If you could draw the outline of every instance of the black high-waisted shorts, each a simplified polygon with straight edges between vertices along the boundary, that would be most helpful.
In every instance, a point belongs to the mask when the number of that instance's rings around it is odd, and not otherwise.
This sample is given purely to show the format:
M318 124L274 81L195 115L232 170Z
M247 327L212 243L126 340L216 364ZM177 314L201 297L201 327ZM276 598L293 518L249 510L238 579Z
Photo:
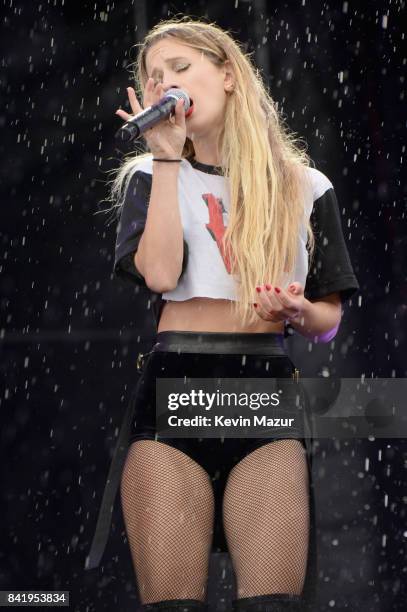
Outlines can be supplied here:
M264 444L272 443L276 438L269 437L255 438L162 438L157 434L155 421L156 403L156 378L264 378L297 377L298 371L286 353L284 345L284 335L276 333L233 333L164 331L157 334L156 341L150 353L144 355L141 370L141 377L131 401L133 414L129 440L129 445L138 440L151 439L177 448L196 461L209 475L213 485L215 501L215 511L220 517L223 494L228 475L234 466L247 455ZM221 521L215 521L216 526L213 544L213 552L223 552L227 550ZM292 429L287 437L297 438L306 449L306 444L299 431Z
M94 569L100 564L109 536L115 500L129 446L138 440L150 439L176 447L191 457L207 471L213 485L215 504L214 536L212 542L212 552L228 552L223 529L222 512L223 493L229 473L239 461L262 445L272 443L275 438L160 438L155 429L155 379L165 377L180 378L185 376L189 378L277 378L292 377L297 380L299 373L285 351L283 334L267 333L243 333L177 332L167 331L158 333L152 351L141 358L141 374L131 396L123 418L105 486L95 531L90 550L85 562L85 569ZM314 500L312 480L312 443L310 435L303 437L305 431L310 432L310 424L304 422L305 428L299 436L292 428L286 437L296 437L306 450L310 487L311 534L310 543L312 563L316 567L316 545Z

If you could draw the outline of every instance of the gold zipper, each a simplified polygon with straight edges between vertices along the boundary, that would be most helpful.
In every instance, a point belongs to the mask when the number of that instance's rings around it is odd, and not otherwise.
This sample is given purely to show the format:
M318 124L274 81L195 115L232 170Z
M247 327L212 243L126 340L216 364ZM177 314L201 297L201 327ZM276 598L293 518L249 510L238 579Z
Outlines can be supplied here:
M139 353L137 357L136 363L136 367L139 372L141 371L143 364L144 354L140 353Z
M292 377L295 382L297 382L299 381L300 371L298 368L295 368L293 374L292 372Z
M138 354L136 361L136 367L139 372L143 370L145 358L149 356L153 351L150 351L146 353L145 354L141 353Z

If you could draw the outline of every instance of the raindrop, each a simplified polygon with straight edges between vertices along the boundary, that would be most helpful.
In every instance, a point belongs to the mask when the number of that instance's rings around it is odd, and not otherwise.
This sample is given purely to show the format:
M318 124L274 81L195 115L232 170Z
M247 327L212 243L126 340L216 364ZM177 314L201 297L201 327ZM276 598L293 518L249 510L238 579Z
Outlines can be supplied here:
M388 535L384 534L382 536L382 547L386 547L387 540L387 536Z

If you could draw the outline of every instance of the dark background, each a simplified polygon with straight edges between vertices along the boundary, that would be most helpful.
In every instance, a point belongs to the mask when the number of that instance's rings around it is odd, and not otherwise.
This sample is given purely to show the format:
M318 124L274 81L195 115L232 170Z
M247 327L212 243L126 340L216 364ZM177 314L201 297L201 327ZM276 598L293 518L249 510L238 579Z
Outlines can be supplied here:
M115 226L102 211L106 206L108 171L120 164L121 154L115 147L114 134L123 121L113 114L120 105L127 109L126 86L132 84L128 65L137 57L134 46L159 19L181 13L207 17L227 29L251 50L291 128L308 143L308 151L317 166L334 184L341 210L344 233L361 290L345 307L341 327L332 343L317 345L295 335L286 344L302 376L406 377L406 188L405 183L406 133L406 59L404 39L405 2L370 2L364 6L352 2L266 1L188 2L72 2L26 2L3 2L1 84L2 221L1 306L1 505L0 589L62 589L71 591L71 608L80 611L137 609L137 592L120 506L116 504L111 536L100 568L85 572L84 567L118 430L131 389L137 380L136 355L151 345L154 329L148 294L112 281ZM314 462L320 553L319 610L395 611L404 609L406 597L406 482L407 446L404 439L318 441ZM210 596L216 610L228 610L230 573L222 581L219 569L228 558L211 559Z

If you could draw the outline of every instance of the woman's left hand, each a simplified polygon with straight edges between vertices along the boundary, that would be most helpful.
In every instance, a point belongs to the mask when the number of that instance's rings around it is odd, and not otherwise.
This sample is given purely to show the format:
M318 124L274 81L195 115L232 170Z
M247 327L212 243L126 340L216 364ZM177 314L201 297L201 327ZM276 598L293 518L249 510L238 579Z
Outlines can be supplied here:
M254 305L255 310L259 317L266 321L278 322L286 320L290 321L301 317L304 306L304 287L298 282L292 282L286 290L279 287L273 287L268 284L256 287L256 292L257 300Z

